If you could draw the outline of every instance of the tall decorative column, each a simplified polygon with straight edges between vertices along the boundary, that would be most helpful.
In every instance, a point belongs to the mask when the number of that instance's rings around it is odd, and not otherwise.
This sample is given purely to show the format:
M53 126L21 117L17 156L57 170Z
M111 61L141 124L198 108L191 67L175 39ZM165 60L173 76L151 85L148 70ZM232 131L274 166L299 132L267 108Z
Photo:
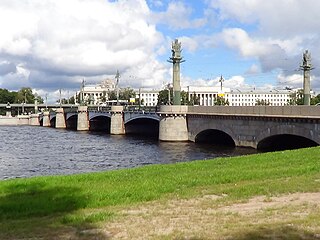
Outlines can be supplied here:
M77 130L80 131L85 131L89 130L89 124L88 111L88 107L86 106L78 106L78 110L77 125Z
M111 106L111 119L110 134L116 135L120 135L125 134L124 120L123 117L123 106Z
M168 62L173 63L173 105L181 105L181 94L180 75L180 63L184 62L184 60L182 60L181 51L181 43L177 40L179 39L175 39L175 40L172 44L172 55L168 61Z
M307 49L303 54L303 62L301 66L300 67L303 71L303 87L304 101L304 105L310 105L310 98L311 100L310 93L311 88L310 77L310 71L313 69L311 63L311 54L310 54Z

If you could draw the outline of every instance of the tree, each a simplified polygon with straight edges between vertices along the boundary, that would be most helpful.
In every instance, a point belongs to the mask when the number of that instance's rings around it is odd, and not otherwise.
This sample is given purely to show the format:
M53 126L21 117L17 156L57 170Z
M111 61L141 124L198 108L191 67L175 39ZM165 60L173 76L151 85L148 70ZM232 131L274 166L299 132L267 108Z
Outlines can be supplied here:
M311 99L311 105L315 105L320 103L320 94L318 94L318 95L312 98Z
M119 100L130 100L130 98L135 98L136 94L134 90L132 88L128 87L126 88L120 89L119 92ZM108 92L108 99L111 100L117 100L117 94L116 90L115 90Z
M134 98L136 97L136 93L135 93L134 89L133 89L129 87L122 89L120 89L119 95L119 99L124 100L128 100L129 102L130 98Z
M32 89L28 87L24 87L20 89L17 93L15 100L16 103L34 103L35 96L34 95L32 92Z
M173 101L173 92L172 88L168 88L170 89L165 89L160 91L158 95L158 100L157 105L171 105ZM169 98L169 90L170 92L170 101Z
M215 100L214 103L214 105L218 105L223 106L229 105L229 101L227 100L224 99L226 98L218 96Z
M199 105L200 103L200 98L196 95L195 91L194 93L190 95L189 104L190 105Z
M6 89L0 89L0 103L14 103L15 97L16 96L15 92L11 92Z
M299 89L298 91L291 94L290 96L290 100L288 101L288 105L303 105L303 89Z
M266 100L262 99L262 100L259 99L257 100L255 105L269 106L270 104L270 102Z

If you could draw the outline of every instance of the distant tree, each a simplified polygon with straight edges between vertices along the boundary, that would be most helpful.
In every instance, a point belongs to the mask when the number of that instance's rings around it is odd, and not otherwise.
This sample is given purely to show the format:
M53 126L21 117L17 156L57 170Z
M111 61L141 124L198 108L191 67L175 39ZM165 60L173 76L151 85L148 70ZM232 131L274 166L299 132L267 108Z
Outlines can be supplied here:
M116 90L112 90L114 91L109 91L108 96L108 100L116 100L117 99L117 95Z
M255 105L269 106L270 104L271 103L267 100L262 99L260 100L259 98L257 101L256 99L256 104Z
M127 88L119 89L119 100L130 100L130 98L134 98L136 97L136 93L135 92L132 88L128 87ZM116 90L115 90L108 92L108 99L111 100L116 100L117 98L117 94Z
M227 100L224 99L226 98L218 96L215 100L214 103L214 105L226 106L229 105L229 101Z
M200 98L196 95L195 91L194 93L190 95L189 104L190 105L199 105L200 103Z
M69 103L71 104L75 104L75 97L73 96L69 98Z
M311 103L309 104L313 105L320 104L320 94L319 94L316 96L311 98Z
M136 97L136 93L135 93L134 89L133 89L129 87L123 89L120 89L119 95L119 98L122 100L128 100L129 102L130 98L134 98Z
M6 89L0 89L0 103L14 103L15 97L16 94L13 92L11 92Z
M32 92L32 89L28 87L24 87L20 89L17 93L15 100L16 103L34 103L35 96L34 95Z
M173 92L172 88L168 88L170 89L166 89L159 91L157 105L171 105L173 101ZM170 101L169 98L169 90L170 92Z
M104 90L101 97L100 98L101 103L102 102L106 102L107 100L107 92L105 91Z
M44 99L39 95L36 93L34 95L34 99L37 99L38 103L39 104L43 104L44 103Z
M288 101L288 105L303 105L303 89L300 89L296 92L292 92L294 93L290 94L290 100Z

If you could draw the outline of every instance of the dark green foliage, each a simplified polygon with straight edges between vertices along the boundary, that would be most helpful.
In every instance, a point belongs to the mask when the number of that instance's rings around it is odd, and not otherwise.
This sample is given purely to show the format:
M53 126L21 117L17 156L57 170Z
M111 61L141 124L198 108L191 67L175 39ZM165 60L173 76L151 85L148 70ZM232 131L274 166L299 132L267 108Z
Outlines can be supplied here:
M229 105L229 101L227 100L224 99L226 98L218 96L215 100L214 103L214 105L218 105L225 106Z
M136 93L135 92L132 88L128 87L127 88L119 89L119 100L130 100L130 98L134 98L136 97ZM108 92L108 99L111 100L117 100L117 95L116 90L115 90Z

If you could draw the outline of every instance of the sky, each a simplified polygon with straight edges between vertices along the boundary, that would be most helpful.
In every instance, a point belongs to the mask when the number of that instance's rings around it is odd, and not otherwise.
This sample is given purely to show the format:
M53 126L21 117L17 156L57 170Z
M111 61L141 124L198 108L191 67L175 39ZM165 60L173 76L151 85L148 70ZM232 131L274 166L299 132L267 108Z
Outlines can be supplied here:
M160 89L172 81L172 64L167 61L171 55L171 42L178 38L182 45L182 54L185 62L181 64L181 86L216 86L221 75L224 79L224 86L233 89L268 89L302 88L303 83L301 67L303 51L307 50L311 51L313 69L311 73L311 87L316 93L320 93L320 23L318 16L320 9L320 0L183 0L45 0L0 0L0 88L18 90L24 87L30 87L43 98L47 94L49 100L54 101L59 98L59 89L61 89L63 97L69 97L79 90L82 79L88 84L96 84L107 78L113 80L118 69L120 73L120 87Z

